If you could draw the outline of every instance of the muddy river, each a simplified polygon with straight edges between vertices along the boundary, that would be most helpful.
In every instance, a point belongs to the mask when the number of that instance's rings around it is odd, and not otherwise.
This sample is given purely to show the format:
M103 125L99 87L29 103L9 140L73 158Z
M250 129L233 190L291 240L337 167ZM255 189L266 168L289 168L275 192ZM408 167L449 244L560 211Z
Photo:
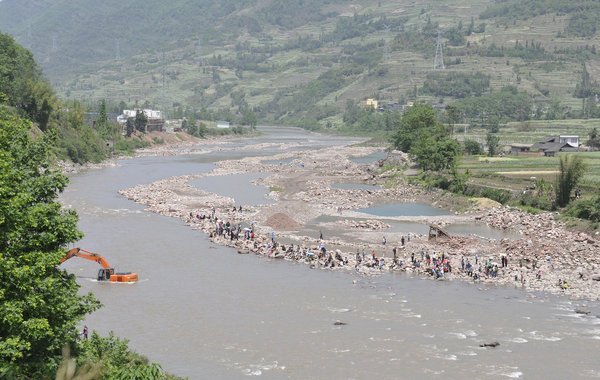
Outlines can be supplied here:
M345 138L316 136L302 131L267 129L265 136L247 141L233 142L218 153L179 157L151 157L122 160L120 166L75 175L62 197L64 203L78 210L85 238L78 244L84 248L105 255L117 270L138 272L141 281L133 285L100 284L93 281L98 267L86 261L71 260L63 265L77 275L83 291L92 291L105 306L86 319L87 327L105 334L112 330L119 336L129 339L134 349L162 365L165 370L192 379L244 379L250 377L269 379L500 379L504 378L553 379L600 378L600 305L589 302L590 315L575 314L574 309L583 302L507 288L483 288L479 285L416 278L403 274L387 274L371 278L345 273L311 269L307 266L250 255L239 255L232 249L216 246L201 233L187 227L179 220L145 212L142 207L120 196L118 190L172 176L210 171L215 160L280 153L276 143L291 142L305 148L347 143ZM237 182L230 178L210 184L212 191L225 193ZM495 340L501 345L493 349L478 347ZM238 185L253 190L247 178L241 177ZM256 149L242 147L264 143L273 144Z

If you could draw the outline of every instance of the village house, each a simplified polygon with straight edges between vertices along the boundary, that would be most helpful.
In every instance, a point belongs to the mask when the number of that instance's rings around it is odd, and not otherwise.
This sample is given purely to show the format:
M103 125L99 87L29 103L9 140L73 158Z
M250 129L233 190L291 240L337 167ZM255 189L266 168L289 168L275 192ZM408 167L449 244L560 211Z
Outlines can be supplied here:
M151 132L156 131L165 132L165 120L162 111L147 109L134 109L132 110L123 110L123 113L117 117L117 122L122 125L124 130L123 134L125 134L126 125L128 118L135 118L138 111L143 112L147 119L146 127L144 132Z
M542 141L536 143L531 146L531 151L538 151L545 156L553 157L559 152L573 152L578 151L579 145L579 136L569 135L563 135L559 136L555 136L549 137Z
M529 153L533 144L514 143L510 145L510 154L514 155L518 155L524 153Z
M367 98L364 103L365 107L370 108L368 107L375 109L376 111L379 107L379 101L371 98Z
M230 127L230 123L227 121L217 121L217 128L224 129L229 129Z

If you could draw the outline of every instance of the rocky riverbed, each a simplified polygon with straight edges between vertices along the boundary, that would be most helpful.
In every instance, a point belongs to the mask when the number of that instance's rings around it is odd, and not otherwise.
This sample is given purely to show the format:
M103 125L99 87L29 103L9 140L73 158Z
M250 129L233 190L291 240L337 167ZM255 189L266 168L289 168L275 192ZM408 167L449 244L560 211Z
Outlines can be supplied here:
M218 162L216 169L206 174L174 177L120 191L123 196L145 205L151 211L185 220L189 226L209 234L213 242L234 247L240 253L252 253L305 263L313 267L352 271L372 276L386 271L405 271L433 277L434 264L427 265L427 256L446 259L451 270L435 277L446 280L457 279L565 294L574 298L595 300L600 299L600 242L594 237L584 233L572 231L556 220L554 213L528 214L509 207L483 207L481 202L470 202L438 190L428 191L402 181L402 170L382 173L378 166L354 163L350 158L372 154L378 148L344 146L314 150L295 151L268 157L254 157ZM454 223L474 223L512 232L516 239L488 239L471 235L430 238L427 234L408 234L390 230L389 218L381 218L356 211L362 208L392 201L397 202L421 202L441 206L450 211L449 215L434 216L394 217L394 221L433 224L442 227ZM211 176L245 173L250 172L265 172L265 177L255 181L269 188L268 197L275 203L263 205L243 205L242 209L231 199L193 187L189 182ZM303 230L316 219L323 216L340 219L336 222L325 222L312 226L318 229L332 224L350 232L342 238L306 234ZM332 184L341 182L380 185L371 189L346 189L332 188ZM473 267L471 275L461 268L468 262ZM213 149L226 149L226 145L218 144ZM228 234L225 226L228 221L232 232ZM502 265L502 257L506 257L507 265ZM176 154L168 149L163 154Z

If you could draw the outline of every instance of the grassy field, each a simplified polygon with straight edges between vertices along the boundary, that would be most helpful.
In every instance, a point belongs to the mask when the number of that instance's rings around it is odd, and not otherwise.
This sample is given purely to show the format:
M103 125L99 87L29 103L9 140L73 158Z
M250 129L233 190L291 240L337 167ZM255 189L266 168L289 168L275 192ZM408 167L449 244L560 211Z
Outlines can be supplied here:
M537 180L541 179L554 184L558 173L559 156L555 157L512 155L503 157L464 156L459 165L459 169L471 172L471 183L482 186L499 188L514 191L518 191L530 186ZM583 159L587 169L582 180L581 185L584 192L596 192L600 184L600 152L579 152L567 154L579 156Z
M600 119L574 119L570 120L535 120L520 122L511 122L500 128L498 135L500 139L500 145L509 145L513 143L518 143L531 144L541 141L545 138L550 136L567 135L576 135L580 137L580 141L586 141L593 128L597 128L600 132ZM455 133L455 137L460 141L467 139L474 140L485 145L488 130L479 128L477 129L470 129L469 125L460 124L454 125Z

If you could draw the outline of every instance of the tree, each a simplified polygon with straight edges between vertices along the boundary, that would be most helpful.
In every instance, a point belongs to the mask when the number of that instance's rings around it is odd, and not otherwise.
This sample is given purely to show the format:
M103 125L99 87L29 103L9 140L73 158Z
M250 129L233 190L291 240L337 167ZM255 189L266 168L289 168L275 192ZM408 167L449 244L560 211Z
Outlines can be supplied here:
M453 168L460 153L461 148L456 140L448 138L447 133L444 127L437 119L435 112L431 106L422 104L418 104L414 106L403 115L399 127L392 137L392 143L395 148L411 154L423 170L430 170L439 171Z
M0 33L0 92L6 95L8 104L16 108L21 116L25 116L37 123L39 128L43 131L47 129L51 114L56 107L57 100L51 85L42 77L41 72L34 60L32 53L16 43L12 37L6 34Z
M460 120L461 114L459 109L454 105L448 105L446 109L446 112L447 116L450 126L450 131L451 135L454 135L454 127L456 123Z
M574 155L567 155L565 156L561 156L559 162L559 171L556 182L556 203L558 207L564 207L569 204L572 191L575 188L585 172L586 167L581 157Z
M247 125L251 127L253 129L256 127L257 123L257 119L256 115L251 109L247 108L245 108L242 115L241 122L242 125Z
M97 120L97 128L100 130L104 128L108 123L107 109L105 100L102 100L100 103L98 119Z
M82 340L77 347L77 363L81 368L85 368L91 364L101 364L102 379L141 379L156 380L179 379L164 372L158 364L149 362L147 358L130 350L128 346L128 341L117 337L111 332L108 337L103 337L93 331L89 339Z
M138 110L137 109L134 121L134 123L135 129L139 131L140 132L145 133L146 131L146 126L148 121L147 116L146 116L144 111Z
M575 93L574 91L574 96L580 98L588 98L593 95L594 95L596 91L597 83L592 81L591 77L587 69L585 62L582 62L582 70L580 82L576 84Z
M403 114L399 128L392 136L391 141L394 147L405 152L409 152L413 144L423 138L429 136L444 136L444 128L438 121L435 112L431 106L423 104L416 104Z
M589 139L587 143L588 146L593 150L598 150L600 147L600 140L598 136L598 133L597 128L593 128L591 132L589 134Z
M423 170L440 171L453 169L456 165L457 158L460 156L461 150L461 146L456 140L448 138L435 139L431 137L421 139L413 145L410 153Z
M0 338L0 378L45 378L59 362L62 345L73 343L77 336L77 325L86 314L98 308L99 304L91 294L79 295L75 276L57 267L65 253L64 246L80 239L82 235L76 228L77 216L74 211L62 209L56 197L67 186L67 177L50 168L49 157L51 146L49 134L35 141L28 136L30 124L0 106L0 192L0 255Z
M500 137L493 133L487 133L486 137L486 141L488 148L488 156L491 157L496 156L499 145Z
M130 117L128 117L126 123L126 136L129 137L132 135L135 129L135 127L134 118Z
M472 140L468 139L464 141L464 152L470 155L481 155L483 152L481 146L479 142Z

